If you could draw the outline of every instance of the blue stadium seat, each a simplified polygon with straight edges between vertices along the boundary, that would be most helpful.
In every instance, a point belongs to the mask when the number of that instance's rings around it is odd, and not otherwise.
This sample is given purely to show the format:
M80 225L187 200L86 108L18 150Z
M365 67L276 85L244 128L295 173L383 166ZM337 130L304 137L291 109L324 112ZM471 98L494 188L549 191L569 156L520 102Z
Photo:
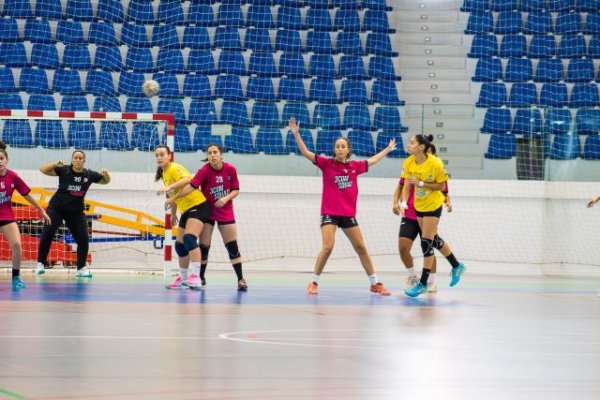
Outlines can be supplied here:
M90 121L69 121L68 126L67 138L68 138L67 142L69 147L73 147L77 149L88 150L96 150L100 148L94 123Z
M588 57L595 59L600 59L600 34L596 35L593 35L590 40L588 46Z
M29 41L33 43L54 43L49 22L50 21L44 20L27 20L25 24L24 30L23 41Z
M585 34L600 35L600 13L597 8L594 12L588 13L586 20L585 27L583 31Z
M114 86L113 78L110 72L104 71L93 70L88 72L86 82L86 92L94 95L95 96L115 96L118 94Z
M345 78L355 80L361 80L370 79L370 77L365 71L365 65L362 57L354 55L344 55L340 57L339 66L339 76ZM371 71L371 69L374 57L370 59L369 67Z
M92 64L90 55L89 50L89 46L79 45L68 45L64 47L63 56L63 61L62 66L68 68L77 69L88 70L92 68Z
M315 153L315 144L313 136L310 130L300 128L299 133L304 143L309 151ZM288 153L294 153L300 155L301 153L297 145L292 132L288 130L286 141L286 149Z
M582 158L588 160L600 160L600 134L594 134L587 137L585 142L583 151Z
M39 68L48 69L57 69L60 65L59 61L57 48L55 44L33 44L31 54L31 64Z
M16 19L8 18L0 18L0 42L6 43L13 42L20 42L21 40L18 25Z
M578 109L575 120L576 133L580 135L597 135L600 131L600 110L596 109Z
M540 59L553 57L556 53L556 41L555 36L551 35L533 35L530 42L529 46L528 55L529 58L540 58Z
M230 124L234 126L251 126L248 116L248 112L246 104L242 102L224 101L221 108L221 114L220 121L221 123Z
M495 82L502 79L502 64L500 58L483 58L478 60L476 65L475 74L472 78L472 81L477 82Z
M98 46L114 46L118 45L115 32L114 25L110 23L105 23L95 22L90 24L88 34L88 40L89 42Z
M362 130L366 130L370 131L374 128L371 121L371 118L368 107L367 105L353 104L349 104L344 108L344 112L343 125L347 128Z
M243 92L241 82L239 77L234 75L219 75L216 80L215 89L215 96L226 100L241 101L246 100L246 97Z
M125 105L125 112L132 113L152 113L154 112L152 104L148 98L128 98Z
M531 60L526 58L512 58L508 60L504 77L504 82L525 82L529 81L533 79L533 69Z
M57 0L36 0L35 5L35 16L43 19L54 20L59 20L63 18L61 1Z
M176 98L181 97L181 93L179 88L179 84L176 75L172 73L157 73L153 75L153 79L159 84L160 90L160 94L161 98Z
M206 151L209 145L213 144L217 144L223 147L222 138L218 135L211 135L211 129L203 126L198 126L195 131L193 139L192 146L194 150L198 150Z
M484 119L483 125L480 129L480 133L495 134L505 134L511 131L511 114L509 109L505 108L488 108L486 112Z
M152 72L156 71L151 51L149 48L139 48L131 47L127 49L125 60L125 68L132 71L137 72Z
M363 2L356 0L331 0L331 2L330 3L332 7L337 8L335 7L342 9L351 9L351 10L363 8L362 2L363 3L367 4L363 0Z
M470 51L467 56L470 58L487 58L497 56L499 55L498 48L498 40L496 35L492 34L478 34L473 37L471 45ZM510 37L517 36L515 35L510 35L504 37L503 41Z
M242 10L239 5L225 4L222 3L218 8L217 21L220 26L235 27L242 27L245 25Z
M328 10L326 9L309 8L306 14L306 29L312 29L316 31L332 31L333 27L330 15Z
M13 92L17 92L18 88L16 87L15 82L14 76L11 68L0 67L0 93Z
M212 91L209 79L206 75L202 74L187 74L184 79L183 86L183 95L189 97L193 99L202 100L212 100L213 98Z
M557 52L557 58L580 58L586 56L587 53L586 48L585 39L583 35L563 35L560 41Z
M329 79L318 78L310 80L309 93L309 101L314 101L324 103L338 103L339 101L335 85L333 80Z
M358 104L368 104L372 103L369 99L365 83L364 81L343 80L341 85L340 94L340 100L343 102L348 102Z
M513 57L517 58L524 57L527 52L527 48L526 37L523 35L505 35L502 40L498 54L499 57Z
M587 58L585 59L570 59L567 70L566 82L590 82L594 80L594 65L592 59Z
M211 49L212 45L210 39L207 28L198 26L186 26L184 29L182 44L183 47L187 47L193 49Z
M315 126L324 129L343 129L344 127L342 124L339 111L337 105L329 104L317 104L314 110L313 121Z
M123 69L122 56L119 47L97 47L94 57L93 67L102 69L108 71L120 71Z
M563 80L563 65L560 59L553 58L549 59L541 59L539 60L534 78L534 82L558 82Z
M348 134L348 139L351 143L352 153L358 156L365 157L369 157L373 156L376 152L372 134L368 131L358 130L351 130Z
M330 54L334 53L330 34L329 32L325 32L309 30L307 34L307 38L306 51L311 52L318 54Z
M375 146L376 148L376 152L379 152L386 148L389 144L390 140L394 139L397 143L397 147L393 152L388 153L387 157L396 158L404 158L408 157L403 145L402 137L399 131L388 131L384 130L378 133Z
M522 83L514 83L510 90L509 100L507 104L510 107L529 107L538 104L537 96L537 92L536 87L534 83L528 83L524 82Z
M376 57L378 56L370 58L369 63L369 74L372 78L376 79L389 80L393 80L397 81L402 79L398 74L397 76L392 59L388 57Z
M253 154L257 153L250 130L246 128L234 128L231 135L225 137L225 141L224 146L225 151L232 151L233 153L244 154Z
M492 134L488 145L488 149L484 156L487 159L509 159L516 156L516 140L515 135L511 134Z
M207 101L192 100L190 104L189 113L189 120L191 123L195 123L200 126L206 126L211 125L218 122L217 113L213 102Z
M123 2L111 0L98 0L96 15L98 19L116 23L121 23L125 20L125 16L122 3Z
M518 9L518 1L516 0L492 0L490 6L489 4L489 9L492 11L496 12L509 11L514 11Z
M474 12L469 15L466 28L464 33L469 34L485 34L493 32L493 12Z
M174 133L174 148L175 152L192 152L198 150L193 145L191 139L189 129L187 125L176 125Z
M506 88L504 84L495 82L491 83L487 83L487 82L482 85L480 90L478 102L476 104L477 107L500 107L506 104L507 96Z
M339 130L318 130L317 133L315 148L315 154L324 154L330 156L333 154L335 141L342 136Z
M84 21L89 22L94 21L95 18L93 12L92 5L90 0L68 0L66 5L65 16L68 19L72 19L76 21Z
M540 109L520 109L516 111L511 130L512 134L520 134L529 137L540 134L542 131L542 120L541 113Z
M491 0L464 0L461 6L460 11L467 12L477 12L486 11L490 10L490 6Z
M567 160L574 159L580 156L580 142L578 134L569 133L564 135L554 135L552 142L549 157L550 159L561 160Z
M5 0L1 15L13 18L18 18L22 19L33 18L34 15L29 1L17 0Z
M22 110L25 109L21 98L19 94L3 94L0 98L0 109L18 109Z
M181 2L175 1L160 1L158 8L158 21L164 23L168 25L183 25L185 22L185 18ZM188 133L188 139L189 137L189 131Z
M153 151L161 143L161 139L160 134L157 129L155 124L147 123L137 123L133 125L131 136L131 146L138 149L142 151Z
M303 55L299 53L283 53L279 60L279 75L295 78L307 77L305 61Z
M254 52L272 52L273 48L268 30L264 28L251 28L246 30L246 34L244 40L244 48L248 50L252 50Z
M555 27L554 31L556 35L573 34L582 33L582 27L581 16L579 13L567 12L562 12L557 15L555 23ZM548 3L553 4L554 0Z
M365 52L369 54L373 54L382 56L395 57L399 56L397 52L393 51L389 35L384 33L374 32L367 34L366 44L365 48Z
M38 120L36 126L34 134L34 142L37 146L41 146L45 148L58 149L68 148L62 125L60 121L50 120Z
M118 98L114 97L96 97L94 100L93 111L104 112L121 112L121 106Z
M247 75L247 71L244 58L241 52L229 51L222 51L219 57L218 66L218 72L222 74L243 75Z
M281 122L278 110L276 103L268 102L255 102L252 108L251 116L253 125L258 125L264 127L280 127Z
M372 102L384 104L389 105L403 105L406 103L404 101L399 99L398 94L396 83L393 81L377 80L372 84L371 94L371 98Z
M545 111L544 120L544 127L543 129L545 133L556 135L563 135L573 131L571 130L572 119L570 110L566 109L550 108Z
M152 27L152 42L153 46L159 47L161 49L169 48L172 49L180 49L181 47L178 36L177 31L175 26L171 25L160 25Z
M145 80L143 74L138 72L127 72L125 71L120 74L118 85L118 92L121 94L132 97L146 97L142 90L142 87Z
M184 59L181 50L175 49L164 48L160 48L158 52L157 59L157 66L156 70L171 73L184 73L186 70L184 63Z
M333 58L331 55L318 54L314 54L310 57L309 68L309 75L318 77L319 78L327 78L334 79L338 77ZM363 68L364 71L364 65Z
M515 11L505 11L498 13L496 24L494 29L494 33L503 35L508 34L514 34L521 33L523 24L521 12Z
M37 69L31 69L27 68L21 70L20 81L19 87L21 91L24 91L28 93L46 94L51 93L51 90L49 89L48 78L45 70Z
M259 128L257 132L256 141L256 148L258 152L262 152L265 154L276 155L289 154L284 144L281 132L279 129L269 128Z
M84 37L83 28L81 22L73 21L66 21L62 20L58 21L56 31L56 37L57 41L62 42L66 44L83 44L87 43Z
M216 28L214 40L214 48L220 48L224 50L238 51L242 51L242 46L241 42L238 28L229 26L220 26Z
M35 146L34 143L31 128L29 121L15 120L6 120L4 123L4 128L2 134L2 140L8 145L12 147L31 148ZM1 110L5 107L0 107Z
M335 47L337 52L352 55L366 55L358 32L338 32L336 39L336 43Z
M252 4L249 8L247 12L246 22L246 26L249 27L275 29L276 25L274 22L273 17L270 6Z
M25 67L29 66L24 45L21 43L0 43L0 63L7 67Z
M367 10L364 14L363 20L362 31L369 31L392 34L396 32L396 29L390 28L388 19L386 11L380 10Z
M333 28L336 30L348 32L356 32L360 31L360 18L358 12L355 10L342 9L338 9L335 13Z
M247 97L260 101L273 102L279 100L275 93L274 87L271 78L265 77L257 77L253 76L249 78L246 90L247 92Z
M600 0L576 0L575 10L579 12L594 12L600 9Z
M148 35L145 25L135 25L130 23L122 24L121 33L121 43L131 47L150 47L151 43L148 39Z
M402 125L401 120L400 112L398 107L392 107L380 106L375 109L374 117L373 121L375 128L390 132L407 132L408 128Z
M567 101L568 97L567 92L567 88L566 84L562 83L545 83L542 87L540 92L539 101L539 105L543 107L563 107L567 105Z
M263 77L274 77L279 75L276 69L274 60L273 55L269 52L253 52L250 57L249 63L248 74L251 75L255 75Z
M146 0L130 0L127 11L126 18L129 21L140 24L154 24L156 20L152 3Z
M194 24L200 27L213 27L218 25L218 23L213 12L213 7L209 4L203 4L199 2L191 2L189 7L187 20L189 24Z
M178 99L167 99L161 98L158 103L157 108L157 113L173 114L175 118L175 122L176 126L179 124L187 124L188 122L184 108L182 100Z
M300 78L282 78L279 83L278 95L281 100L307 102L306 90L304 86L303 80Z
M79 111L86 112L90 111L89 109L89 105L85 96L63 96L61 102L60 111Z
M554 12L566 11L575 9L575 0L551 0L553 1L548 1L547 6L546 5L547 10Z
M64 69L59 70L55 71L53 82L53 91L58 92L63 96L68 95L82 95L85 93L82 89L81 79L78 71L74 70Z
M597 85L594 83L576 83L573 87L572 92L570 97L569 106L573 108L589 107L593 107L600 106L600 99Z
M304 0L303 2L305 6L308 6L312 8L319 9L326 9L331 8L333 7L329 0Z
M534 12L531 12L528 14L523 33L528 34L541 34L552 33L553 31L552 17L550 11L538 11Z
M277 27L280 28L292 30L302 30L306 29L305 25L302 22L301 12L299 8L287 7L284 6L279 8L277 15Z
M314 128L309 116L309 112L305 102L286 102L283 107L282 114L281 126L287 126L290 119L293 118L299 123L301 128L308 128L306 129Z
M365 8L376 10L392 11L392 7L387 5L386 0L362 0L361 5Z
M285 53L294 53L303 52L304 48L302 45L300 35L298 31L290 30L285 30L279 29L276 33L275 51L282 51Z
M125 123L117 122L103 122L100 124L99 145L104 148L111 150L119 150L124 151L133 149L129 141Z
M195 72L199 74L212 75L216 75L218 72L215 67L214 56L210 50L205 50L193 49L189 52L187 61L188 63L187 68L189 72Z

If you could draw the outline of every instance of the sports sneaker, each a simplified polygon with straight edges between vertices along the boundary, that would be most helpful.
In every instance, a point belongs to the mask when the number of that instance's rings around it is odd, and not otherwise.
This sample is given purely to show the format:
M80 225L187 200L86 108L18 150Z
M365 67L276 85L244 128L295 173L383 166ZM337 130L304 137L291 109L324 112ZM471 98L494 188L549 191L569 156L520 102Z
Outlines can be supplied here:
M387 288L385 288L381 282L371 285L370 290L373 293L379 294L383 296L387 296L391 294L390 293Z
M45 268L43 263L40 263L38 262L34 271L35 274L37 275L41 275L45 274Z
M436 284L434 283L436 282L429 282L427 285L427 292L430 293L437 293L438 289Z
M24 281L23 282L19 276L16 276L12 278L12 289L14 290L18 290L24 288L28 287L27 286Z
M167 284L165 287L168 289L180 289L184 286L182 284L183 281L181 277L181 276L178 275L172 282Z
M426 292L427 290L427 286L422 284L423 283L419 282L412 287L412 288L405 290L405 294L411 297L416 297Z
M76 271L76 277L81 278L92 278L92 275L91 270L87 267L85 267Z
M318 294L318 283L313 281L311 281L308 286L307 290L308 294Z
M419 280L417 277L413 275L406 278L405 285L405 289L408 289L415 285Z
M247 282L246 283L245 279L240 279L238 282L238 291L247 291L248 287Z
M199 276L193 273L191 274L190 274L185 282L182 282L182 284L190 288L195 289L200 288L201 286L201 282Z
M462 276L466 270L466 268L463 263L459 263L458 267L452 269L451 272L451 278L450 287L452 287L459 283L460 280Z

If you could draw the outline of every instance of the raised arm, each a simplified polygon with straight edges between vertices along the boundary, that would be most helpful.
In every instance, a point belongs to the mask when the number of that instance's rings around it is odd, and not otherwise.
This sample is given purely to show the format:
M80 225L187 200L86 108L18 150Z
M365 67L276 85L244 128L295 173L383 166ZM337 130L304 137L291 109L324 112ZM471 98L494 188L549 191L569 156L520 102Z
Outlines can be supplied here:
M315 154L309 151L300 135L299 130L299 123L292 117L289 122L289 127L293 134L298 147L302 155L314 163L315 161Z
M367 160L369 167L375 164L385 157L387 154L396 149L396 143L395 139L391 139L387 147L378 153Z
M59 161L51 162L43 164L39 169L39 171L45 175L50 176L57 176L55 172L55 168L63 166L67 164L64 161L60 160Z
M111 178L107 170L107 169L104 168L100 170L100 173L102 176L101 180L97 183L102 184L108 184L111 180Z

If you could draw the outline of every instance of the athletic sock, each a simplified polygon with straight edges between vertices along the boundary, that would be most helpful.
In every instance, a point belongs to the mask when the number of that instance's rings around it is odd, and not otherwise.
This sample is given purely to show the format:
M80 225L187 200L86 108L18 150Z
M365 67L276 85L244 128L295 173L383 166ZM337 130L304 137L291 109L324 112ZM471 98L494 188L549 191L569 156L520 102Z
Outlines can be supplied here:
M242 263L241 262L239 263L233 264L233 268L237 276L238 280L238 281L242 279L243 279L242 267Z
M420 283L426 286L428 282L428 279L430 275L430 270L425 268L423 268L422 273L420 280Z
M459 266L459 263L453 254L454 253L450 253L446 258L451 265L453 269Z
M368 276L368 277L370 281L371 285L374 285L378 283L379 282L377 277L376 274L375 274Z

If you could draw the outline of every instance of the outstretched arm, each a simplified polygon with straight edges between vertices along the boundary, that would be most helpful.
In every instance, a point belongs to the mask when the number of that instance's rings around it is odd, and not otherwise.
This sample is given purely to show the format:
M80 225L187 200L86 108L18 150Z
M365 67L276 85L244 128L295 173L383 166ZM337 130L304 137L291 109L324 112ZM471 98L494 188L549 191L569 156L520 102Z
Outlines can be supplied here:
M111 180L111 178L107 170L107 169L104 168L100 170L100 173L102 176L101 180L97 183L102 184L108 184Z
M167 192L174 191L184 187L190 183L191 182L191 178L189 177L185 177L170 185L161 188L157 190L157 195L159 195L163 194ZM191 192L191 191L187 193L186 194L192 193Z
M62 160L58 160L60 161L51 162L43 164L39 169L39 171L48 176L56 176L55 168L57 167L61 167L67 164Z
M385 157L387 154L396 149L396 143L395 139L391 139L387 147L378 153L367 160L368 165L369 167L375 164Z
M595 196L597 197L594 197L588 202L587 207L590 208L594 206L594 205L600 201L600 196Z
M171 206L175 204L175 201L182 197L183 197L191 193L196 189L191 186L189 184L186 186L174 196L170 197L165 201L165 205L167 206L171 205ZM183 178L186 179L188 178Z
M37 201L31 194L26 194L28 195L23 196L33 207L37 209L40 214L42 214L44 220L46 224L51 224L51 219L46 212L40 205Z
M302 155L314 163L315 161L315 154L309 151L300 135L299 130L299 123L292 117L289 122L289 127L293 134L298 147Z

